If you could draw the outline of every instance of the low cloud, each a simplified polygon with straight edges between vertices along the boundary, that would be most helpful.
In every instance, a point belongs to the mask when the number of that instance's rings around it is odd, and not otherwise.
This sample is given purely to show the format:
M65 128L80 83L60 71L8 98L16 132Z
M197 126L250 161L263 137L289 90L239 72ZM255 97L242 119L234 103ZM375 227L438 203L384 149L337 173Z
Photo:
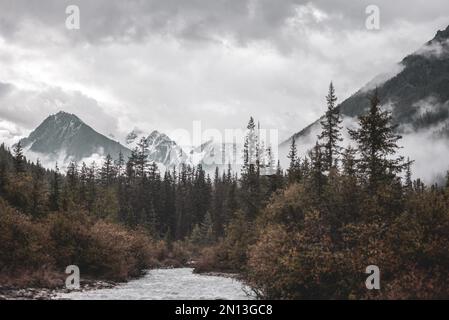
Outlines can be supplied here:
M417 54L423 56L427 58L435 58L439 59L447 56L449 52L449 40L444 40L446 41L432 41L431 43L427 44L419 49L416 53Z

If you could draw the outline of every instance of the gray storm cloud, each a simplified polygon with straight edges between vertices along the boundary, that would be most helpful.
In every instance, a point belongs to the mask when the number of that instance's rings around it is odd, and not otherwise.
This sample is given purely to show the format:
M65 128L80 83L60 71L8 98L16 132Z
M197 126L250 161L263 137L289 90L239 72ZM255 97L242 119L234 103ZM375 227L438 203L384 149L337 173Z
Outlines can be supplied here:
M325 110L324 96L329 82L334 81L341 102L379 73L389 73L393 64L418 48L449 22L449 2L441 0L432 0L411 5L409 1L366 1L320 0L316 1L220 0L192 0L140 1L100 0L96 1L56 0L31 1L17 0L0 0L0 119L17 126L12 135L31 130L48 115L61 109L74 113L103 134L123 138L136 126L147 132L154 130L170 132L179 128L191 129L193 120L202 120L204 128L224 129L244 127L250 115L259 119L264 127L278 129L281 141L317 119ZM365 9L368 4L377 4L381 11L381 29L376 31L365 30ZM81 15L81 29L75 31L65 29L65 7L78 4Z

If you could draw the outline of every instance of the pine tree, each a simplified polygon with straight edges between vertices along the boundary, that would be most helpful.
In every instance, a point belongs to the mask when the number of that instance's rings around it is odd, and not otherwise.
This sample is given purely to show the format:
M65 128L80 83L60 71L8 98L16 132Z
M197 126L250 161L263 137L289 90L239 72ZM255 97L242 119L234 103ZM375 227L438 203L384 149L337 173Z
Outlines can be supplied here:
M227 186L226 179L226 175L224 175L224 179L220 178L219 171L218 167L216 167L214 177L213 189L212 194L212 201L210 213L212 216L214 222L213 227L214 234L220 236L223 234L224 229L223 229L225 217L224 219L224 206L225 190Z
M313 188L312 188L320 198L323 193L325 182L325 177L324 172L326 168L325 165L325 154L323 153L321 145L317 142L314 148L310 151L311 167L311 180Z
M137 156L135 160L136 173L140 179L145 179L147 170L148 168L148 150L149 144L146 138L142 137L142 138L138 144L137 149Z
M14 147L13 151L14 153L14 166L16 173L21 173L25 172L25 161L26 163L23 153L23 149L21 145L21 144L20 140Z
M80 170L79 177L79 198L82 205L82 206L86 206L87 194L87 180L89 172L89 170L85 162L83 162Z
M97 195L97 167L95 161L94 163L93 161L88 170L87 181L87 208L90 213L94 212L94 208L95 202Z
M119 180L123 177L124 173L125 163L124 157L122 151L120 151L118 157L118 158L115 162L115 171Z
M166 234L170 238L174 236L176 231L176 188L175 181L171 173L167 170L164 175L164 178L162 182L161 194L162 202L161 216L162 232Z
M244 159L242 170L242 174L249 175L253 174L255 171L255 166L257 163L258 152L257 147L258 149L258 144L257 133L255 129L255 125L253 117L250 117L247 127L247 133L245 137L244 145L244 149L243 153Z
M359 128L354 130L350 129L348 130L351 137L357 144L358 150L360 157L358 161L358 169L361 174L366 177L370 191L375 192L381 182L390 182L394 180L396 174L401 172L405 167L403 157L394 157L399 147L397 143L402 137L395 133L396 125L392 125L392 117L390 113L386 111L382 111L379 105L380 101L376 90L373 96L370 98L371 106L368 114L359 117Z
M39 158L36 164L33 169L32 181L32 192L31 196L32 202L31 212L34 217L42 216L46 210L46 202L47 192L48 192L46 183L45 178L45 171L42 167Z
M128 184L132 183L134 180L136 176L136 166L138 155L138 149L136 146L136 148L132 150L131 154L126 164L126 176Z
M78 174L78 167L76 163L75 162L71 162L68 167L67 169L66 178L69 189L72 194L77 193L79 177Z
M108 154L105 159L102 167L100 170L100 179L101 183L104 187L108 187L112 184L115 174L114 166L112 158L110 154Z
M290 161L289 167L287 171L288 181L290 183L299 182L301 179L301 166L296 145L295 137L292 137L292 140L288 156L287 156Z
M339 153L341 149L338 144L338 143L342 141L341 132L342 126L340 125L342 121L341 119L339 110L336 105L337 98L335 95L335 91L332 81L329 87L329 91L326 97L327 105L327 109L326 113L324 117L320 122L322 127L322 132L318 137L320 141L323 141L322 144L324 148L325 161L324 162L325 167L328 171L334 165L334 161Z
M245 205L245 211L248 216L254 218L259 210L260 206L260 170L258 158L258 146L259 146L257 133L255 127L254 119L251 116L247 126L247 134L246 134L243 152L244 158L244 162L242 168L241 180L242 186L242 191L240 195Z

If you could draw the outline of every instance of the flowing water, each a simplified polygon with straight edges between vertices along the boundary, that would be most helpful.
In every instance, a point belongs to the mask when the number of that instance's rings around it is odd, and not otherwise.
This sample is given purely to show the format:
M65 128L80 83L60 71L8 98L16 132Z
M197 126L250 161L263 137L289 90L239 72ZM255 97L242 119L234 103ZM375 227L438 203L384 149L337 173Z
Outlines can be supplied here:
M143 277L112 288L82 291L77 291L58 295L57 298L62 299L91 300L112 300L116 299L125 300L155 300L159 299L166 300L176 299L185 300L218 299L253 299L245 293L251 291L239 281L235 279L226 277L194 274L192 268L177 268L175 269L159 269L151 270Z

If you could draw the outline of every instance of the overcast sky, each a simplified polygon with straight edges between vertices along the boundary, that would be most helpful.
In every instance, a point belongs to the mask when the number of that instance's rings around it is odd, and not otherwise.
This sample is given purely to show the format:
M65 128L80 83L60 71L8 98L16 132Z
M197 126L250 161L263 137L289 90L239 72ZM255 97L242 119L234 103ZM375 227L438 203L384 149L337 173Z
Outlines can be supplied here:
M320 0L311 2L295 0L150 0L143 1L103 0L70 1L58 0L0 0L0 138L9 139L29 133L49 114L62 110L74 113L103 134L113 134L119 139L136 127L147 132L155 129L168 133L177 128L191 129L193 120L201 120L203 128L236 128L244 126L251 114L260 121L262 126L279 129L281 140L303 128L322 114L325 108L325 97L330 80L334 82L340 101L346 98L379 73L388 71L406 55L416 50L449 24L449 0L395 0ZM367 30L365 9L370 3L380 7L380 30ZM68 30L65 25L67 5L79 5L80 13L80 30Z

